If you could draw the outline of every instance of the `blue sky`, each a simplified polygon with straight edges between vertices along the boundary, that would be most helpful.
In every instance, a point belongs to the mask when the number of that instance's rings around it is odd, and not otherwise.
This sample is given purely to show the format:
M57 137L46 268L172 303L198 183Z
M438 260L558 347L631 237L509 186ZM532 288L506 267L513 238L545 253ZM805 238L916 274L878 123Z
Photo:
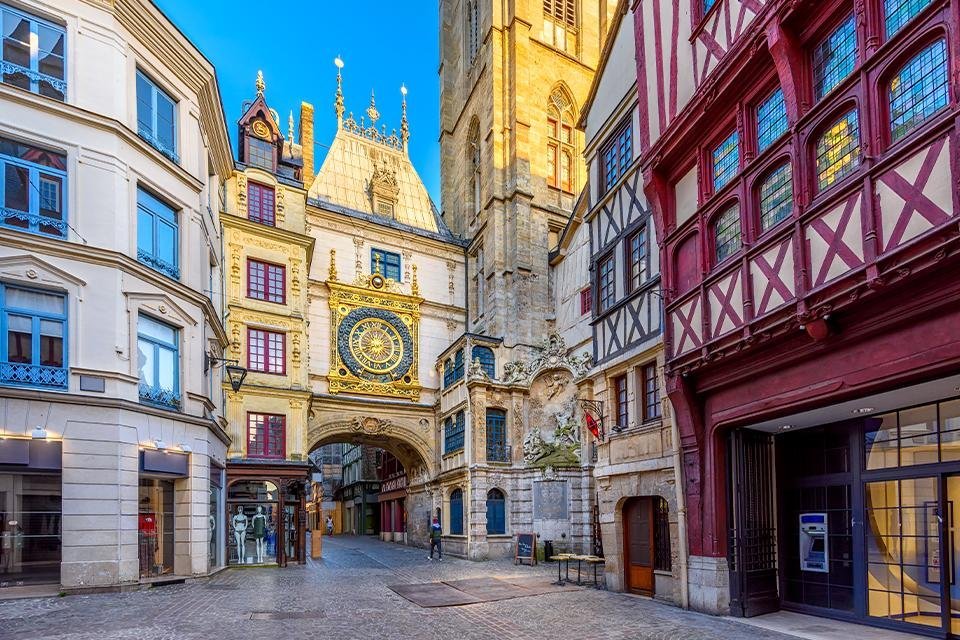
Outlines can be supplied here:
M371 89L375 91L381 120L389 129L400 127L400 84L405 83L409 91L407 98L411 134L410 157L439 208L439 104L437 3L423 0L356 4L350 2L273 0L269 2L246 0L153 0L216 67L230 135L236 151L236 122L241 114L242 101L254 99L256 72L261 68L265 76L267 102L281 117L281 128L286 134L288 114L292 108L296 122L301 100L314 104L317 170L336 129L334 102L336 69L332 61L339 54L346 64L343 71L346 108L358 118L368 106Z

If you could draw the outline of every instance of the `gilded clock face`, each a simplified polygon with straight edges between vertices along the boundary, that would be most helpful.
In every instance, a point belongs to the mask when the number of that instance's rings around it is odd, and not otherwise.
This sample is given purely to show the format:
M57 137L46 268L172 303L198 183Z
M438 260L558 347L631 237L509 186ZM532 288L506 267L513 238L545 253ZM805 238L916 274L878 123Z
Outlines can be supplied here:
M397 314L383 309L359 308L351 311L344 317L337 331L337 347L341 361L352 374L362 379L385 383L400 380L408 373L413 361L413 346L409 328Z

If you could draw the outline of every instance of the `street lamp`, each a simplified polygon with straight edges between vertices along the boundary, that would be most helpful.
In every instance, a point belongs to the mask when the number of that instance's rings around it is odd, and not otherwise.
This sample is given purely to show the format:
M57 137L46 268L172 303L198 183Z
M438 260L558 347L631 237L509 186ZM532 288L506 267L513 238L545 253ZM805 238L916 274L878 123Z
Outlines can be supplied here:
M220 358L206 353L207 361L207 368L214 368L219 365L223 365L232 389L235 393L239 391L248 373L247 369L241 366L238 360Z

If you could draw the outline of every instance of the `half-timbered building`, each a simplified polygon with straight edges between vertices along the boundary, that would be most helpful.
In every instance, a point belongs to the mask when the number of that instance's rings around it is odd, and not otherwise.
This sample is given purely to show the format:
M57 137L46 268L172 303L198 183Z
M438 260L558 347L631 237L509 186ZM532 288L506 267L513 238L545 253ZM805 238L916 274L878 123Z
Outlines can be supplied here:
M960 544L951 512L960 490L956 429L960 426L960 326L957 194L958 5L944 0L779 1L773 0L640 0L634 14L641 119L638 126L644 191L652 204L663 269L667 386L679 426L688 521L691 598L697 608L750 616L782 607L940 636L960 630L956 553Z

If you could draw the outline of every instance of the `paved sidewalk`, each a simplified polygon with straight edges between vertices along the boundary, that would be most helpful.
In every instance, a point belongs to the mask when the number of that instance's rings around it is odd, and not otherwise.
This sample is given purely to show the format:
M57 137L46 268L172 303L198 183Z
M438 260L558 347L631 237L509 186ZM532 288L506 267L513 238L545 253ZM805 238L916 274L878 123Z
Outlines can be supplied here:
M425 551L364 538L339 537L324 539L324 559L284 569L251 568L226 570L209 579L124 594L87 595L0 602L0 640L237 640L243 638L295 640L418 639L455 640L505 639L672 640L788 640L792 637L725 619L688 612L643 598L587 589L458 607L422 609L389 590L386 585L493 576L541 575L550 581L554 566L516 567L509 561L478 563L448 558L441 562L427 560Z

